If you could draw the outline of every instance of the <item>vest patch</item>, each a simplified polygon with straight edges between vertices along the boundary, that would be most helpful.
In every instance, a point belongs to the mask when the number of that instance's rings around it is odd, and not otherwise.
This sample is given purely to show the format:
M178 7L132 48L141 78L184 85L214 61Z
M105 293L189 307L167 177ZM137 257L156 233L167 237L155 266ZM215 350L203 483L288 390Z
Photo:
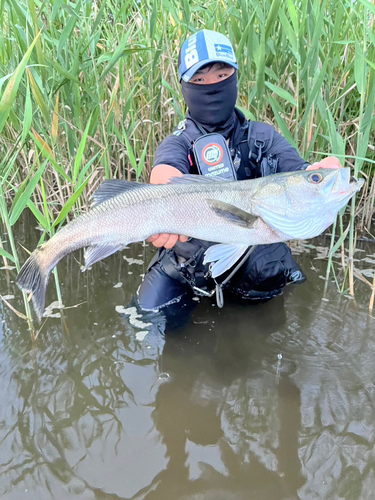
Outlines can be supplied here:
M202 158L204 162L210 166L214 166L220 163L223 159L224 154L223 149L220 145L215 143L211 143L204 147L202 151Z
M195 161L199 174L205 177L219 177L228 180L236 180L236 174L228 146L223 136L216 133L212 133L201 136L193 142L193 152Z

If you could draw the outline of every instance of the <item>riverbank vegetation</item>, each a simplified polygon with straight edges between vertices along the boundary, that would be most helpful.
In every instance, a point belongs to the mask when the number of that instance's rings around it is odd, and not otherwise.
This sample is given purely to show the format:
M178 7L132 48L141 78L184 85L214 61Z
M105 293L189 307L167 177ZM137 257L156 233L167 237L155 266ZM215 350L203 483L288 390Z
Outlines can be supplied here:
M12 228L24 210L30 210L44 231L41 239L50 234L65 220L86 209L92 193L104 178L118 178L147 180L156 146L183 117L185 113L177 73L178 50L183 40L197 29L213 29L228 34L235 48L239 65L239 105L249 118L271 122L311 163L330 153L338 156L342 163L353 168L354 176L362 175L367 180L359 201L351 203L349 223L340 216L332 241L331 255L341 248L343 253L344 277L339 288L354 293L353 257L356 233L367 234L372 220L375 194L374 113L375 93L374 4L367 0L302 0L296 3L291 0L238 0L206 1L203 5L185 0L108 0L88 1L52 0L45 2L34 0L1 0L0 5L0 214L10 236L5 248L0 245L0 255L18 268L18 248L12 239ZM330 257L328 269L335 272Z

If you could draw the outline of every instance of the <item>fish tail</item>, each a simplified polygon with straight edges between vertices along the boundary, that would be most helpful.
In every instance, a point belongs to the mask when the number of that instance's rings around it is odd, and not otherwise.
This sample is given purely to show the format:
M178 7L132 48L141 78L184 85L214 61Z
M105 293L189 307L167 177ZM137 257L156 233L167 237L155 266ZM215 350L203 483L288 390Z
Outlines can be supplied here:
M40 323L45 307L45 302L46 290L51 270L47 269L43 265L42 261L43 245L34 251L27 260L21 269L16 279L16 284L21 290L32 294L32 300L35 312Z

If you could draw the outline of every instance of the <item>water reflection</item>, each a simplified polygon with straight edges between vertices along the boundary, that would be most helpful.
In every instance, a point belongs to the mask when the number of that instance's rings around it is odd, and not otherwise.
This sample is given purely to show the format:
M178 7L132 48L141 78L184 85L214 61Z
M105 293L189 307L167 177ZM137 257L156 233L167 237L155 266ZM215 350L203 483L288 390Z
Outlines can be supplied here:
M197 310L193 318L194 330L188 328L177 332L167 332L161 361L163 368L170 376L170 382L161 386L157 395L153 419L167 449L168 465L154 480L147 498L204 498L238 498L248 498L249 491L260 482L268 486L259 488L265 498L284 498L286 491L282 486L285 474L291 473L287 481L298 485L302 484L297 471L287 467L282 474L278 468L278 455L279 435L284 421L290 423L296 410L299 422L299 405L284 407L285 418L281 422L277 399L279 389L284 390L284 380L279 385L274 371L265 377L262 366L267 347L267 336L285 321L283 301L281 297L264 307L268 313L261 321L257 312L258 308L242 308L235 305L229 306L229 312L217 311L213 314L208 311ZM298 464L298 446L294 446L293 461ZM248 343L249 327L254 332L253 343ZM295 427L293 431L295 445L297 440ZM214 326L215 321L220 322L220 329Z
M358 303L338 295L333 285L328 288L327 300L322 301L324 281L320 279L323 243L317 248L303 247L299 259L310 280L303 286L288 289L284 295L256 308L228 302L222 311L207 301L188 303L168 319L162 314L139 315L131 302L148 258L148 248L134 245L122 255L114 256L82 275L77 264L79 253L59 267L65 305L81 305L62 311L62 318L50 318L33 345L26 327L1 303L0 308L0 395L0 498L61 499L65 498L174 500L179 499L305 499L371 499L374 491L374 385L375 325L366 313L367 304L360 305L361 294L366 297L366 289L358 284ZM18 292L13 285L14 273L0 273L0 288L15 296L11 304L20 308ZM48 301L55 300L54 291L50 287Z

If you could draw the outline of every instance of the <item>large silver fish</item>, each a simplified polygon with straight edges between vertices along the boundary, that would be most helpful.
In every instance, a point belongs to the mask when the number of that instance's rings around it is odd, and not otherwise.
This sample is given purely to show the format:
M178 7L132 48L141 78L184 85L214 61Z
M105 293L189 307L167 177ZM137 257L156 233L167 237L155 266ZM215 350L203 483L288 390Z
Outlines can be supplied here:
M268 244L295 239L311 238L320 234L333 223L338 212L362 186L364 181L351 177L349 168L282 173L258 179L233 182L214 180L192 175L175 178L168 185L152 185L111 179L102 183L93 196L92 209L71 222L60 230L47 242L34 251L23 266L16 281L21 290L31 292L35 311L39 320L44 312L46 288L51 271L63 257L77 249L85 247L85 269L133 242L141 241L156 233L174 233L225 244L211 246L206 253L206 261L215 262L212 268L213 276L218 276L236 262L251 244Z

